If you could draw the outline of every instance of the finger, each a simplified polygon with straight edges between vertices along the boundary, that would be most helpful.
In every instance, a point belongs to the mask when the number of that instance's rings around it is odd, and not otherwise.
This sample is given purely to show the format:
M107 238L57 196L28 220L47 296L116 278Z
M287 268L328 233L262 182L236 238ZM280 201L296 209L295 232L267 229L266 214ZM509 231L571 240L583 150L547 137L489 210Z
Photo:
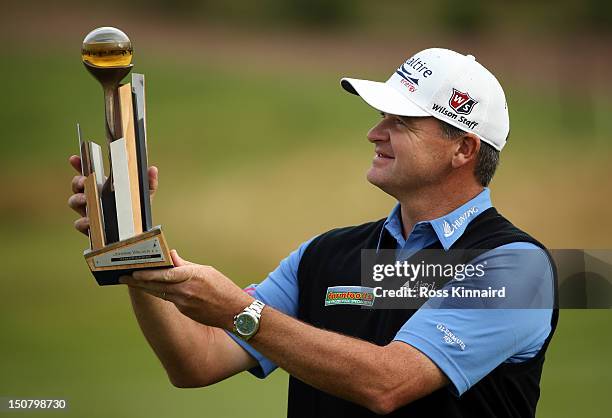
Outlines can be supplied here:
M74 227L80 232L86 235L88 235L89 223L89 221L87 217L83 217L78 219L74 222Z
M132 279L135 280L145 282L155 281L158 282L168 282L167 277L168 279L170 268L161 268L159 269L151 269L139 270L132 273Z
M82 173L82 170L81 161L80 157L76 155L73 155L69 157L69 161L71 165L77 172Z
M169 288L168 284L155 281L142 281L134 278L132 272L132 276L121 276L119 280L120 283L125 284L131 287L146 290L160 294L165 293L167 297L172 293Z
M86 178L86 177L79 175L73 177L72 182L72 191L75 193L82 193L84 190L84 185Z
M149 187L150 193L155 193L158 187L158 176L159 172L157 167L156 166L152 166L148 168L149 183Z
M173 262L176 267L178 267L186 265L193 265L194 263L185 260L180 257L175 249L171 250L171 257Z
M144 292L149 294L157 298L164 300L165 301L172 302L174 301L170 299L171 297L172 296L166 293L143 288L140 288L133 286L128 285L128 287L137 289Z
M163 269L150 269L140 270L133 273L132 276L135 280L144 281L152 281L168 283L174 283L174 284L186 281L190 279L195 275L195 271L192 265Z
M132 274L132 278L139 281L146 282L158 282L171 283L185 281L181 277L177 278L175 273L173 273L174 268L163 268L161 269L148 269L136 271Z
M68 200L68 206L82 216L86 216L86 198L84 193L77 193L70 196Z

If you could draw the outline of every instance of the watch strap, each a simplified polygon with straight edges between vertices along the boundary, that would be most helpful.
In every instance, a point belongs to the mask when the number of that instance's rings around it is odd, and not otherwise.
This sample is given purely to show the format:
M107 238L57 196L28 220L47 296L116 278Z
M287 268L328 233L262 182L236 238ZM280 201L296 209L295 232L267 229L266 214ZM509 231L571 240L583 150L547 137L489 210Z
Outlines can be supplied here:
M255 299L246 309L245 307L245 311L250 311L255 314L258 319L261 315L262 311L265 306L265 304L259 300Z

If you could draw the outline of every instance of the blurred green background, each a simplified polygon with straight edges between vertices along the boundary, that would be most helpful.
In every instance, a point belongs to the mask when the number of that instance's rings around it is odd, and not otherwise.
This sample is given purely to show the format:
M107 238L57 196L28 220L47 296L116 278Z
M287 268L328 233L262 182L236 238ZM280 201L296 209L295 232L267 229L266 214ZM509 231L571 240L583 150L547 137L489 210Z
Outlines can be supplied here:
M98 288L81 255L88 241L72 229L73 214L66 205L73 173L66 159L78 150L74 123L80 122L86 138L104 143L102 90L80 64L80 40L97 26L118 26L131 36L135 50L135 71L146 73L150 161L160 168L160 189L154 205L155 222L163 225L168 242L190 261L214 265L241 285L259 281L301 242L332 227L386 217L394 202L364 180L373 149L364 136L379 116L357 98L343 93L337 80L344 75L384 80L406 58L424 47L441 46L472 54L497 75L506 90L511 118L511 137L491 188L495 205L508 217L552 248L609 248L612 229L610 182L612 171L612 105L609 80L612 13L609 1L525 2L439 1L417 4L402 2L267 0L259 2L163 1L84 5L78 2L43 3L30 0L3 6L0 16L2 94L0 172L4 192L0 202L0 252L4 261L0 283L0 397L68 399L70 410L55 414L74 417L285 416L287 375L279 370L262 382L244 373L208 389L174 389L138 330L124 287ZM539 417L608 417L606 401L612 387L611 310L564 311L547 357L538 412Z

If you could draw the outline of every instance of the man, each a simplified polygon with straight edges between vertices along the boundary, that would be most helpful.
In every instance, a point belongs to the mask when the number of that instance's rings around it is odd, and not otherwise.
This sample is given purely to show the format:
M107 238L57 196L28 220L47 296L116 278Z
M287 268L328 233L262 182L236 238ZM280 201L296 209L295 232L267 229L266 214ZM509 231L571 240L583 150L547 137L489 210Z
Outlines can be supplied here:
M504 92L495 77L472 57L443 49L426 49L405 61L386 83L344 78L341 82L344 89L359 96L383 116L367 135L376 154L366 178L399 201L387 219L358 226L328 231L303 244L260 284L243 291L216 269L187 262L171 252L176 268L142 271L121 279L129 288L134 310L144 335L163 364L173 384L179 387L207 386L245 370L263 378L278 366L291 374L288 416L368 416L391 413L400 416L489 417L534 417L544 354L556 327L557 313L541 302L555 298L555 271L546 250L540 243L511 224L492 207L488 188L510 128ZM443 285L446 290L466 286L474 288L511 288L518 301L529 299L529 304L491 306L468 297L463 307L444 297L425 309L367 309L353 300L328 302L337 289L347 298L370 293L360 282L361 249L378 251L403 249L414 263L424 262L423 249L436 250L455 266L462 262L480 263L488 272L481 281L451 278ZM84 216L83 178L76 176L69 205ZM82 232L87 232L87 218L80 218L75 225ZM153 192L157 187L157 170L149 170ZM70 162L78 170L80 162L74 155Z

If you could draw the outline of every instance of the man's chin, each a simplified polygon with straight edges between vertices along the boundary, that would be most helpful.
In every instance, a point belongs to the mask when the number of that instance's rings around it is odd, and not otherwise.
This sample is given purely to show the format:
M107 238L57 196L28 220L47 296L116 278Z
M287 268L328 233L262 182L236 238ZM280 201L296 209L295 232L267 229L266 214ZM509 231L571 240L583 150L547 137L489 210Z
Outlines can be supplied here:
M366 179L373 185L379 188L386 193L390 194L391 182L387 175L372 167L366 172Z

